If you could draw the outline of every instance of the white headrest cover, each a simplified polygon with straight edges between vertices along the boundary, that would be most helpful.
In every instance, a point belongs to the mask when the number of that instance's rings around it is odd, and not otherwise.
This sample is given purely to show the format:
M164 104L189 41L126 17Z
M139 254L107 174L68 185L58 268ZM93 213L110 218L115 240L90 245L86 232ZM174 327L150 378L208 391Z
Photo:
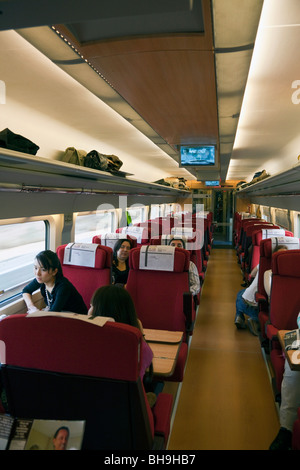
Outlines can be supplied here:
M295 237L283 236L281 237L272 237L271 240L272 246L272 250L273 252L275 248L280 245L285 245L289 250L294 249L300 249L300 239Z
M64 264L88 267L95 267L96 249L97 251L98 244L90 243L85 244L75 243L70 243L65 247L64 256Z
M139 262L140 269L147 270L170 271L174 271L174 261L175 247L163 245L146 245L141 247L140 252L140 264Z
M281 236L285 236L285 230L283 229L262 229L262 239L266 239L268 238Z
M147 232L147 231L144 227L134 226L127 226L129 227L125 227L122 229L122 233L125 233L136 238L137 239L137 243L141 243L141 241L143 237L144 231L145 233L145 238L147 238L146 234Z

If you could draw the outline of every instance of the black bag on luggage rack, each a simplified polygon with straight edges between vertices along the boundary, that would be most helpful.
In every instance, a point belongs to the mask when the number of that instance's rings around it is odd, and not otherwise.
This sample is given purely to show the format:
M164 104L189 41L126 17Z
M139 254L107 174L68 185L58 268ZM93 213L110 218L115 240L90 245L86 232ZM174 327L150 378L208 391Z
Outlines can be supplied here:
M35 156L40 147L34 143L21 135L13 133L10 129L6 128L0 132L0 147L21 152L31 154Z
M84 166L87 167L98 170L103 171L107 171L108 167L108 162L105 156L101 154L95 150L93 150L88 153L87 154L84 161Z
M115 174L117 174L123 163L117 156L113 155L108 155L102 154L95 150L91 150L86 156L84 162L84 166L94 169L102 171L108 171Z

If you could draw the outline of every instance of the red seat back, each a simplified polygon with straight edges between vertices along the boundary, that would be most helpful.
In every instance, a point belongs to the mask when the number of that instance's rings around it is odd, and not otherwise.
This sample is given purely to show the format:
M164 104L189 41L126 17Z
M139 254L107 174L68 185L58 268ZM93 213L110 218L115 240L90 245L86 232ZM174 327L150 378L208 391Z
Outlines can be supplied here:
M129 261L130 269L127 284L127 289L130 293L133 299L138 316L145 328L163 329L177 331L185 331L185 323L186 319L183 310L183 292L189 292L189 284L188 273L189 269L190 255L188 251L180 248L175 248L174 253L174 269L170 271L150 270L140 269L140 254L141 248L131 249Z
M95 262L93 267L81 266L70 264L66 264L64 260L65 252L67 245L62 245L57 248L57 254L61 263L64 276L73 284L82 296L88 309L90 307L90 303L92 296L96 289L102 286L111 284L112 249L109 247L98 245L95 254Z
M137 246L137 239L126 234L124 234L124 236L120 233L107 233L109 234L101 235L97 235L92 238L92 243L100 244L101 245L110 247L113 251L114 247L114 246L118 239L126 239L130 240L133 249Z
M300 305L300 249L274 253L272 257L272 283L270 303L270 323L277 329L289 330L297 328L297 317L299 313Z
M15 315L6 318L0 322L0 339L5 345L5 358L2 357L1 377L7 394L8 412L14 416L41 419L86 420L83 448L91 450L104 449L151 449L153 445L154 431L154 421L139 374L142 357L141 341L143 341L141 332L136 328L126 325L109 321L103 326L98 326L90 322L46 314L39 317L23 315Z

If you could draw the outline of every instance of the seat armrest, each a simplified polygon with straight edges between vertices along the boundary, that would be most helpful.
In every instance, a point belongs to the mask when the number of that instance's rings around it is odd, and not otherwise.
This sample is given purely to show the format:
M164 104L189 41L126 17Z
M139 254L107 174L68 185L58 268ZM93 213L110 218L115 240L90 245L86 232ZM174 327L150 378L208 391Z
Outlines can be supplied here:
M164 435L165 444L166 444L169 436L172 410L173 398L171 394L165 393L160 393L157 397L156 403L152 409L154 420L154 434Z
M259 306L259 309L264 311L268 311L268 297L263 294L256 292L255 295L255 299Z
M193 302L194 302L192 293L190 292L187 292L183 293L183 311L186 318L186 332L188 333L192 331L193 327L193 315L194 307Z
M274 341L278 341L278 329L271 324L269 323L270 324L266 324L266 334L268 338L269 339Z

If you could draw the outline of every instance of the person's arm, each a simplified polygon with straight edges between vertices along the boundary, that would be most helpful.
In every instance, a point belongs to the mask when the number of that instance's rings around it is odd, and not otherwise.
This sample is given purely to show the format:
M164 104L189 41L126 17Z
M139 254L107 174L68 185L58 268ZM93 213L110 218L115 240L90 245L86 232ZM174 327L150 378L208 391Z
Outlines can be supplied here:
M264 287L266 292L268 296L269 299L271 291L272 277L272 271L270 270L266 270L264 274Z
M191 291L193 295L197 295L200 291L200 281L198 271L196 265L192 262L190 262L189 272L189 276L190 290Z
M252 278L255 278L256 274L257 274L259 265L258 265L254 267L250 274L251 279Z
M27 307L27 313L31 313L35 311L36 311L40 310L34 305L32 297L33 292L34 292L40 288L40 285L35 279L32 281L26 286L25 287L22 292L23 299Z

